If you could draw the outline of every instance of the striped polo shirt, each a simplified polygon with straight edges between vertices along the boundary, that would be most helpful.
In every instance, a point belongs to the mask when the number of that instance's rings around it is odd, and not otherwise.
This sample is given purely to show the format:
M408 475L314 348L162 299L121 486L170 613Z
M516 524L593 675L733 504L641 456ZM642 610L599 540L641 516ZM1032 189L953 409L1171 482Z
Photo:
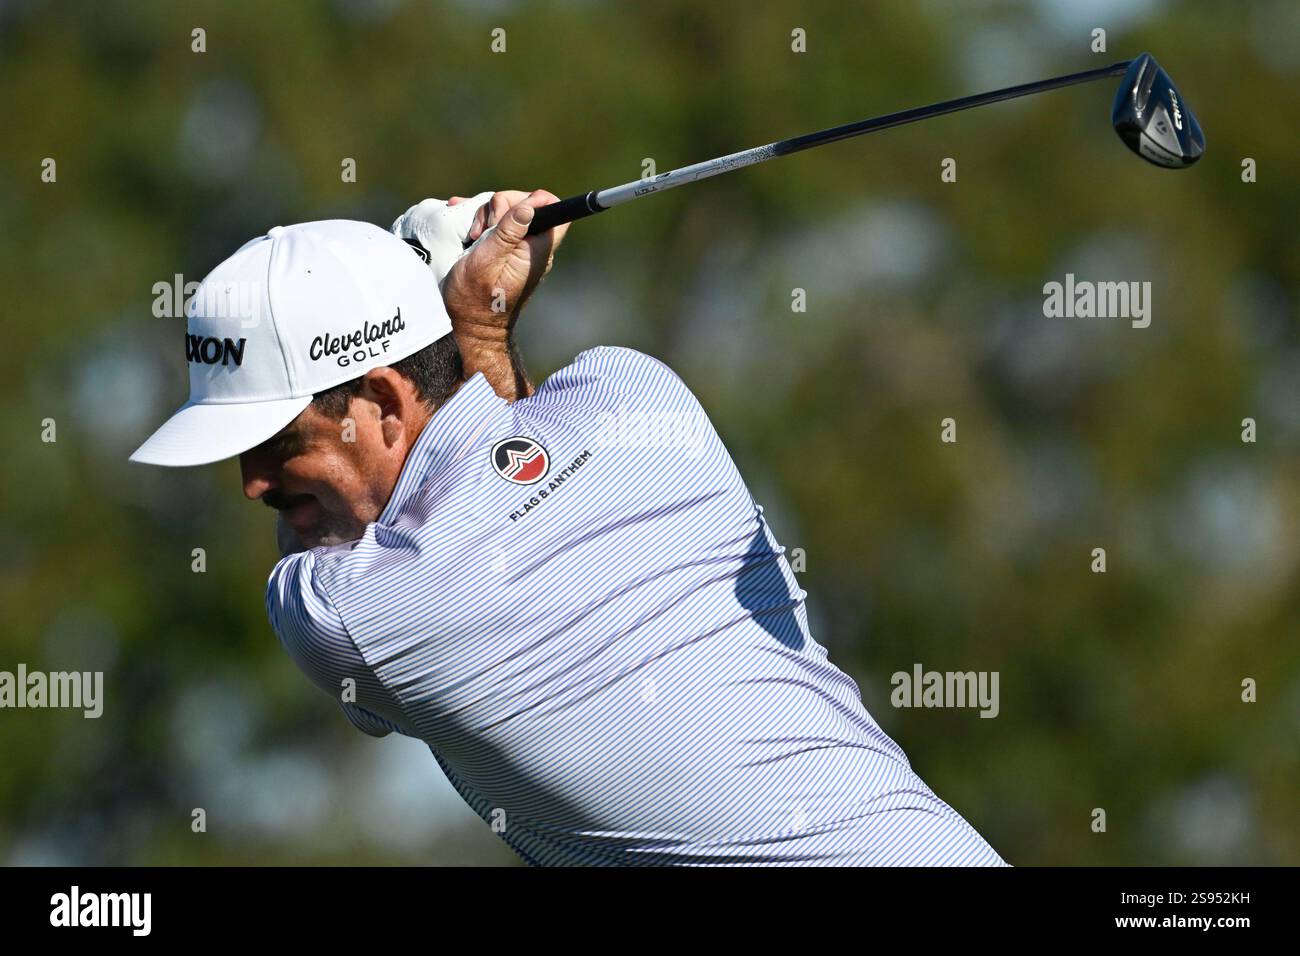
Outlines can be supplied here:
M864 708L857 687L810 634L801 590L779 545L697 399L669 367L635 350L603 346L583 352L525 399L508 404L477 374L437 411L414 445L387 506L359 541L293 554L276 564L267 591L268 614L283 646L313 682L340 702L350 722L372 736L394 732L422 739L464 800L527 862L540 865L1000 865L1000 858L972 827L930 790Z

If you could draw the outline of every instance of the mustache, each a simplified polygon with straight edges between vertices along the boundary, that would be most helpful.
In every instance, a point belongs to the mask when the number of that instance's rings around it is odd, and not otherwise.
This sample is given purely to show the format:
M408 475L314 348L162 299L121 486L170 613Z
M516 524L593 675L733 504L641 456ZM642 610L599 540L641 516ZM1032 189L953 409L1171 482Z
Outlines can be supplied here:
M264 493L261 497L261 501L269 507L277 511L284 511L311 499L313 495L287 495L275 489Z

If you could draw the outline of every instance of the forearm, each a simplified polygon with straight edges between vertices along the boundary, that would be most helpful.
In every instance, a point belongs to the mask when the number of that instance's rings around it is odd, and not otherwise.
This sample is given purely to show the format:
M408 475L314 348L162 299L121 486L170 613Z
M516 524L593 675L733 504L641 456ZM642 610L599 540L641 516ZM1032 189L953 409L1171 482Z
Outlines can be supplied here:
M533 395L533 389L512 331L490 337L457 335L466 380L481 372L497 395L510 402Z

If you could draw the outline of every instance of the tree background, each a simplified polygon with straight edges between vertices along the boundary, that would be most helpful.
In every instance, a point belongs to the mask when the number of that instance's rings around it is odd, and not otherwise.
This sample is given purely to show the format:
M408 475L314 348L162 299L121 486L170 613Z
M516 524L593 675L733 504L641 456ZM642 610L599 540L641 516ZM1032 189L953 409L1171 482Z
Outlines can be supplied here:
M1300 519L1300 354L1295 156L1300 104L1300 7L1290 0L1223 3L943 0L880 3L348 2L8 2L0 3L0 261L5 269L0 537L1 670L104 670L107 700L100 720L61 710L0 710L0 859L12 864L514 863L514 856L459 800L419 741L359 735L283 654L264 616L264 581L277 556L270 513L239 495L237 463L171 471L128 464L127 455L187 394L178 320L153 317L154 283L197 279L238 246L276 224L344 216L387 224L421 197L540 186L564 196L637 178L647 157L661 171L757 144L923 103L1110 63L1150 49L1171 73L1206 131L1209 152L1193 170L1164 172L1135 159L1109 131L1110 83L1089 84L838 144L664 194L576 225L521 324L522 348L538 381L592 344L632 345L668 361L700 397L783 545L803 549L813 635L860 685L866 705L929 784L1014 864L1300 863ZM1044 318L1042 286L1069 273L1091 280L1152 282L1153 322ZM925 668L1000 672L1001 713L892 708L890 674ZM958 443L939 442L940 420L958 421ZM1090 51L1093 28L1107 30L1108 53ZM807 30L807 53L790 52L792 29ZM190 832L193 808L207 810L207 833ZM1258 681L1258 703L1241 702L1243 679ZM1090 572L1095 547L1107 549L1107 573ZM1107 810L1107 833L1091 832L1092 809ZM490 52L492 29L506 30L507 52ZM1240 440L1245 417L1258 421L1258 442ZM791 312L793 288L807 290L807 312ZM206 549L207 572L191 572L192 549ZM957 160L957 182L940 182L945 157ZM1258 182L1241 181L1244 158L1258 161ZM44 158L57 160L57 182L41 182ZM57 422L57 443L40 440L45 418ZM206 30L206 53L192 52L193 29Z

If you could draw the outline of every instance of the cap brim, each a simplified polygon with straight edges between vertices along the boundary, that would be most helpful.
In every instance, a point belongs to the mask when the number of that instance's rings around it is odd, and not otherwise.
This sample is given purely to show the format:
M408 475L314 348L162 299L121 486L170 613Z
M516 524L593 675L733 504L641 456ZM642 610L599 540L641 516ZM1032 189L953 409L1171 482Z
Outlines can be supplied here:
M312 396L248 403L204 404L186 403L129 457L132 462L177 467L203 465L239 455L274 436L311 403Z

